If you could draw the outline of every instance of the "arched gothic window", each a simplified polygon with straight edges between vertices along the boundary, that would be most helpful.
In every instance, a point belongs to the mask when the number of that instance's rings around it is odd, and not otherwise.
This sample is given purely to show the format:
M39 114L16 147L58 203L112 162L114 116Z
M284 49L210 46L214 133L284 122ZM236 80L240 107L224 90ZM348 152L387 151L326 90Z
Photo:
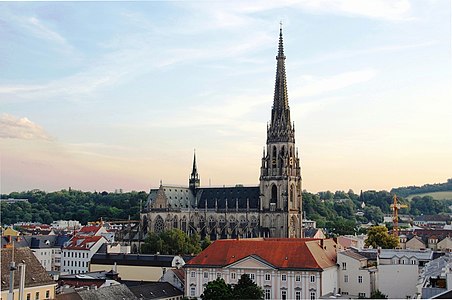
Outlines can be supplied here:
M181 230L186 233L187 231L187 221L185 216L184 216L181 221Z
M273 185L272 187L271 194L271 198L270 203L277 203L278 196L277 196L278 194L276 185Z
M155 220L154 225L154 232L156 233L160 233L164 231L164 226L165 228L164 222L162 217L158 215Z
M173 227L174 229L178 229L179 228L178 225L178 218L176 214L173 219Z
M209 219L209 226L212 230L216 225L216 222L213 216L210 216Z

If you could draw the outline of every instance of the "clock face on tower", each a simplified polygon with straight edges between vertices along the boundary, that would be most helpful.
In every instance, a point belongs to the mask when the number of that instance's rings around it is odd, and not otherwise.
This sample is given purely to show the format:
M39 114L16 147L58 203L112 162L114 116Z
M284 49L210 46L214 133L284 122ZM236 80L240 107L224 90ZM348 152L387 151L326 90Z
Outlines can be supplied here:
M293 164L293 159L294 158L290 157L289 162L290 166L294 165Z

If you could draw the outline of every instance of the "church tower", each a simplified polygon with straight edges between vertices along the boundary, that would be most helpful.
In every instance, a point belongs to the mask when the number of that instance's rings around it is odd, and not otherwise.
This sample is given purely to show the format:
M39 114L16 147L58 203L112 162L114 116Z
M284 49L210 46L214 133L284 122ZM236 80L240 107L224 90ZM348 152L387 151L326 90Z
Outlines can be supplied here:
M287 84L283 43L282 27L280 27L278 53L276 57L277 63L273 105L271 113L271 120L267 127L267 144L263 152L260 176L260 213L261 235L265 237L290 237L297 238L302 237L302 201L300 161L298 157L298 151L295 145L295 130L290 118L290 110L288 102Z
M189 179L189 188L194 192L196 191L194 190L200 187L200 180L197 169L196 162L196 154L194 151L194 154L192 172Z

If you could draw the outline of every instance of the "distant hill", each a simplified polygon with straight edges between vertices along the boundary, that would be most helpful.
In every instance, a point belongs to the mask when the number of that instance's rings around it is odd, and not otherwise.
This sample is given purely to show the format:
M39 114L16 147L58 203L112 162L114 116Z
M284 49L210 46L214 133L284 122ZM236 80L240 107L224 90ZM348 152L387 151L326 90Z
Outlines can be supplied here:
M392 194L396 194L402 197L407 197L416 195L419 196L425 196L428 194L434 198L439 200L448 199L452 199L452 177L444 183L428 184L421 186L413 186L393 188L390 192ZM449 193L437 193L439 192L451 192ZM438 197L447 197L445 198L436 198Z
M414 197L418 197L431 196L433 199L438 200L452 200L452 191L442 191L438 192L422 193L416 194L412 194L407 197L407 199L411 201Z

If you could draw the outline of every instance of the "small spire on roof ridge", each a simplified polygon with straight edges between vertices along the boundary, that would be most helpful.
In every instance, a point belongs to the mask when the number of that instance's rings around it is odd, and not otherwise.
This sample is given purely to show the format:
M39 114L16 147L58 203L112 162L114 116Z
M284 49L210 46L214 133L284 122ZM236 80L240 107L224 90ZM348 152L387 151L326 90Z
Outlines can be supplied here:
M194 152L193 165L192 172L192 176L197 174L196 158L196 151L194 148Z

